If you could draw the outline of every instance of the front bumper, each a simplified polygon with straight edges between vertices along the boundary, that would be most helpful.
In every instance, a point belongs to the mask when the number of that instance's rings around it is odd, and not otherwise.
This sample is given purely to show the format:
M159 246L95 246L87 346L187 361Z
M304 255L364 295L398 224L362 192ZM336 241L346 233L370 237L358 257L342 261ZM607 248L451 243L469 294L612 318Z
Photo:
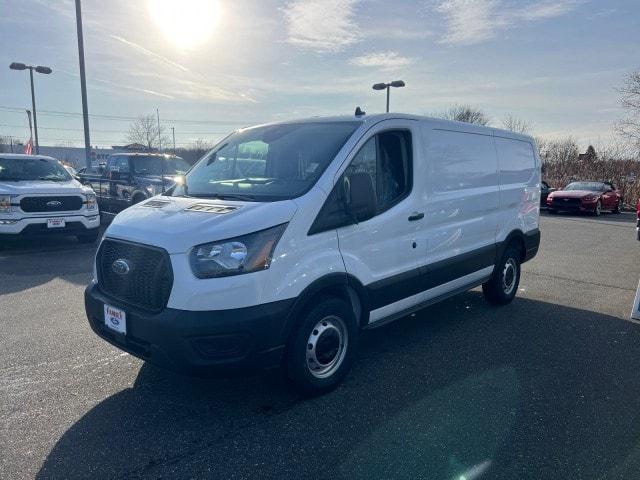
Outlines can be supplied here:
M5 224L0 224L0 239L33 238L54 235L79 235L91 233L100 227L100 216L98 211L89 215L58 215L25 217L17 219L15 223ZM66 226L59 228L47 228L47 219L51 218L64 219ZM0 220L16 220L11 217L3 217L0 214Z
M579 202L581 203L573 202L569 202L565 203L560 199L552 202L547 202L547 208L552 210L563 211L586 212L592 212L595 210L597 201L589 202Z
M249 372L279 366L283 356L286 339L284 326L294 299L238 309L211 311L190 311L167 308L158 313L148 313L120 303L102 292L97 284L93 283L85 291L85 308L90 325L94 332L109 343L133 355L156 365L185 374L200 376L222 376ZM127 334L123 335L108 329L104 323L104 304L120 308L126 312Z

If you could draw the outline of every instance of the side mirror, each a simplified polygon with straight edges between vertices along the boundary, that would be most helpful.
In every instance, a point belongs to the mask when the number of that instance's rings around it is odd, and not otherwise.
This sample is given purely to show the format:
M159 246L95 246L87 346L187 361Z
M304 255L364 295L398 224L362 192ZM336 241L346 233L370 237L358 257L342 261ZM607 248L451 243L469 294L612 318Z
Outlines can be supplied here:
M377 214L377 199L372 180L370 175L363 172L352 174L344 179L345 196L347 207L357 222L368 220Z

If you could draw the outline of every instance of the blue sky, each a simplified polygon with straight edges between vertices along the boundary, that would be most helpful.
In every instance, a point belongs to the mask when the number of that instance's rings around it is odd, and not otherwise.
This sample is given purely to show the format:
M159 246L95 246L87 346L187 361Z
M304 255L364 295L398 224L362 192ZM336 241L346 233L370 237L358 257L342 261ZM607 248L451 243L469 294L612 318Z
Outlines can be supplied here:
M374 82L404 79L408 87L392 91L392 111L429 114L456 104L470 104L484 110L498 127L508 113L532 122L532 133L548 138L572 135L583 145L611 142L614 122L622 116L615 87L620 85L626 72L640 68L639 4L637 0L604 1L588 0L395 0L216 0L137 0L83 0L89 107L92 144L104 146L123 142L129 122L126 118L159 111L164 126L175 127L177 144L186 145L198 137L212 142L239 126L260 122L317 115L351 114L357 104L372 114L384 108L384 94L370 90ZM0 131L0 135L12 135L24 141L28 135L25 108L31 108L27 73L8 70L11 61L52 66L54 74L35 78L41 144L82 143L82 118L77 115L54 115L46 112L81 112L74 2L70 0L0 0Z

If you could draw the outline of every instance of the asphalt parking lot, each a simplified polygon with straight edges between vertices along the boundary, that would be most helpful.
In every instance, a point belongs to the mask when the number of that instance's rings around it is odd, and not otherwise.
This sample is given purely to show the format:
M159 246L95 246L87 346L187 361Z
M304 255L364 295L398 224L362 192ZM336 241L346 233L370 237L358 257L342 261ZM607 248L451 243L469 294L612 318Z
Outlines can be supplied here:
M91 276L94 247L61 240L10 245L0 255L0 478L331 478L346 479L559 478L637 478L640 467L640 325L628 320L640 274L640 244L635 237L635 214L600 216L543 215L541 253L524 266L519 295L511 305L500 308L488 306L477 289L391 324L364 333L357 365L340 388L321 398L303 399L290 389L276 372L249 378L206 380L182 377L148 365L108 345L93 334L85 320L82 293Z

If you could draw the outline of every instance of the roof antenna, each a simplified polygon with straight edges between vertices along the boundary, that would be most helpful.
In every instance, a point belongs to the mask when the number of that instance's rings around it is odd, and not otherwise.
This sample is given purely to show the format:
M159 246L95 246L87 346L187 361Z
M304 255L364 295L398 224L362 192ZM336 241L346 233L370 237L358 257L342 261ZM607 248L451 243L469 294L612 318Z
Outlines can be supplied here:
M362 110L358 105L355 110L355 115L356 117L363 116L367 113L366 112Z

